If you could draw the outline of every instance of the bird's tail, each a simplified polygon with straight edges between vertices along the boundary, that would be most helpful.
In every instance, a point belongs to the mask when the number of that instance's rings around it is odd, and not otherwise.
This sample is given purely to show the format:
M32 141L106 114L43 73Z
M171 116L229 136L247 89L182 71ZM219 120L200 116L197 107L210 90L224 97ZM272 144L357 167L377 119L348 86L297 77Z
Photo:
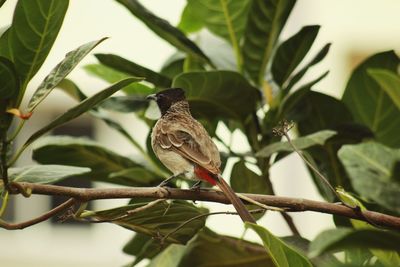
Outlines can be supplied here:
M230 201L243 221L246 222L250 222L256 224L256 221L247 209L243 203L235 193L233 190L220 175L214 175L217 176L216 182L218 186L223 192Z

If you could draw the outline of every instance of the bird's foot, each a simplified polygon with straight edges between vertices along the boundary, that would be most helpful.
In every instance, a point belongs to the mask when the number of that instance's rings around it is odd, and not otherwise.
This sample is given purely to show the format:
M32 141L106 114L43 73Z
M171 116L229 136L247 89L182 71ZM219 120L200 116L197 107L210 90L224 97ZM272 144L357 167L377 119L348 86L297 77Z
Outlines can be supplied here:
M157 187L167 187L167 186L170 182L172 180L181 174L177 174L179 175L173 175L166 179L161 182Z
M197 181L191 188L190 186L190 190L194 191L198 191L196 192L200 191L201 187L201 185L202 181Z

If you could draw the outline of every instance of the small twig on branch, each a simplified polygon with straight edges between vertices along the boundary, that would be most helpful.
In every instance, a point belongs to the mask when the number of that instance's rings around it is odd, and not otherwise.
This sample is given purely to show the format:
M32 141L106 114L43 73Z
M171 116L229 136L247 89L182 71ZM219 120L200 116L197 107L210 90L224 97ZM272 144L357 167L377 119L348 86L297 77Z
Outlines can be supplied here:
M18 230L23 229L27 227L32 226L39 223L44 221L71 207L75 204L75 200L72 198L70 199L51 210L45 213L38 217L24 222L18 223L8 223L2 220L0 220L0 227L4 228L8 230Z
M278 127L277 127L273 129L273 133L280 136L284 136L287 140L287 141L293 149L301 158L307 166L311 168L312 170L321 180L332 192L342 203L344 205L348 207L353 209L357 208L357 206L355 207L343 202L341 197L325 176L313 165L306 159L301 151L297 149L297 148L293 143L291 139L288 134L288 133L293 126L294 124L285 120L283 120Z
M174 188L146 187L114 188L101 188L97 189L85 188L78 188L21 182L20 185L34 194L41 195L54 195L65 196L73 198L80 202L85 202L93 200L106 199L137 198L175 199L205 201L230 204L229 200L220 192L208 190L209 191L201 191L186 190ZM373 223L380 226L400 230L400 217L394 216L372 211L363 211L362 215L353 209L340 204L331 203L302 199L269 195L242 194L258 202L271 206L283 208L289 212L313 211L318 212L343 216L350 218Z

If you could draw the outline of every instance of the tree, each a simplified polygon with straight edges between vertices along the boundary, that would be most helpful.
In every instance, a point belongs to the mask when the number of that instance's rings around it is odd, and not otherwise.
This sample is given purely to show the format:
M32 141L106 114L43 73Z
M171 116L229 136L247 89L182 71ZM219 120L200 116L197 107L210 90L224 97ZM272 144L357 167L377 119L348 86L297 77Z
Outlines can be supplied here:
M150 266L169 260L177 266L201 266L205 263L230 266L394 266L400 265L399 247L400 211L399 185L400 139L398 133L400 116L400 79L398 72L399 58L392 50L373 55L355 69L349 80L342 98L338 99L313 91L312 87L328 74L323 72L317 79L303 83L302 79L309 69L323 60L330 48L328 43L308 62L303 62L320 30L318 25L305 26L293 36L281 42L279 36L295 4L295 0L188 1L178 27L174 27L148 10L135 0L118 1L155 33L177 49L161 70L154 71L116 55L96 54L99 63L84 67L88 72L110 83L109 87L88 98L66 75L105 38L77 47L45 77L26 107L20 107L27 85L45 60L60 29L69 1L18 0L12 24L0 37L0 74L1 110L0 114L2 194L3 198L0 214L5 210L9 194L21 194L27 198L32 194L63 195L71 198L47 213L26 222L12 224L1 220L0 225L7 229L21 229L43 221L59 213L66 219L88 222L106 222L118 224L137 233L123 250L136 257L132 265L146 258L151 259ZM168 188L153 187L168 176L168 172L158 161L147 144L143 146L105 111L133 112L150 127L154 123L146 117L145 111L150 108L144 96L166 87L181 87L186 91L194 116L200 119L212 136L224 146L223 161L237 159L231 173L231 185L247 203L259 220L267 210L279 210L291 229L294 236L279 238L260 225L246 224L261 237L264 246L213 232L204 226L208 216L227 212L210 213L207 209L198 207L187 200L204 200L226 203L227 199L214 190L199 192L179 189L181 183L191 183L182 177ZM275 196L270 178L270 167L293 151L299 154L307 165L316 185L327 202L319 202ZM71 137L42 136L51 130L83 114L88 113L117 131L141 153L143 159L139 161L110 151L94 141ZM10 145L38 106L56 87L78 100L78 104L30 136L14 154L9 151ZM333 214L337 228L322 232L313 242L302 238L288 213L309 210ZM130 188L86 189L48 185L72 176L115 184L126 185ZM230 132L242 131L252 149L244 154L233 151L228 143L216 134L217 125L225 125ZM85 211L86 203L93 199L131 198L129 205L109 210ZM225 42L223 48L197 44L188 35L201 35L204 28ZM16 160L30 144L34 145L33 158L42 165L13 167ZM344 250L345 260L340 260L331 253ZM298 138L292 140L287 133L293 127ZM126 95L112 97L119 89ZM13 130L10 126L14 120L19 125Z

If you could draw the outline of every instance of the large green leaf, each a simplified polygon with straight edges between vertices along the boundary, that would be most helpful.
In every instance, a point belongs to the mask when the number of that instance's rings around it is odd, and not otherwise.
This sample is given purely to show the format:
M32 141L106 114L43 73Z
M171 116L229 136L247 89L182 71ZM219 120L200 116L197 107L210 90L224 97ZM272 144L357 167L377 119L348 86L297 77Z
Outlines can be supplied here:
M163 64L163 65L160 70L160 74L161 74L168 77L172 79L179 74L180 74L185 71L184 70L185 55L181 52L177 51L168 58Z
M227 40L234 46L233 41L238 44L243 34L247 19L247 15L250 4L249 0L238 1L226 0L215 1L213 0L188 0L184 11L188 13L190 8L191 17L182 17L179 26L191 24L194 15L196 20L197 19L202 21L207 28L213 33ZM184 19L190 20L188 22Z
M131 96L123 96L111 97L107 99L102 103L101 103L100 107L104 109L113 111L127 113L131 112L135 112L139 110L143 110L148 107L149 101L144 97L142 97L130 95Z
M90 172L90 168L76 167L67 166L59 165L32 165L18 168L9 168L9 180L13 182L25 182L45 184L49 184L57 182L61 180L69 177L81 175ZM0 194L3 189L3 183L0 186Z
M247 0L238 1L226 0L221 0L217 1L213 0L189 0L185 8L184 12L179 25L187 28L192 26L186 26L192 24L192 21L200 21L213 33L223 38L229 42L236 52L237 54L238 65L242 65L242 56L240 50L240 43L247 20L247 16L251 1ZM190 16L186 15L190 13Z
M106 66L102 64L90 64L85 66L84 65L84 70L89 74L99 78L105 81L110 83L114 83L127 78L133 76L116 70L110 67ZM148 95L154 92L154 89L142 83L133 83L120 90L124 92L129 95L131 94L136 95Z
M88 111L105 99L107 98L122 88L131 83L142 80L141 78L129 78L114 84L107 88L84 100L77 105L67 111L61 115L44 127L40 129L31 135L25 143L24 142L23 148L25 148L33 142L44 134L53 129L75 118Z
M310 68L318 63L323 60L329 51L331 43L327 43L314 57L297 72L292 77L289 82L289 84L285 87L285 91L288 92L292 89L295 84L297 84Z
M281 93L283 97L279 106L277 116L280 120L285 119L286 115L287 116L293 115L293 109L295 109L299 103L299 101L304 101L304 99L303 98L307 96L310 92L313 86L326 77L329 73L329 71L327 71L315 79L303 85L294 92L290 94L288 90L284 91L281 92Z
M400 111L400 76L394 72L381 69L370 69L366 71L368 72L368 73L380 86L390 97Z
M120 183L122 183L121 181L125 181L123 183L126 184L138 186L154 186L160 184L164 179L164 178L146 169L142 166L138 167L135 167L121 170L117 172L110 173L108 181L112 182L115 180Z
M236 192L240 192L258 194L272 194L273 191L268 182L266 178L257 174L251 170L247 168L244 161L241 160L234 164L232 169L230 182L231 186ZM258 220L265 214L263 213L259 214L254 214L254 217ZM250 205L249 208L254 209L259 208L255 205Z
M331 130L324 130L318 132L291 140L292 144L298 149L300 150L308 148L312 146L319 145L324 145L325 142L336 134L336 132ZM274 143L263 148L255 155L258 157L269 157L273 154L279 152L292 152L293 150L292 146L286 141Z
M247 168L244 161L241 160L234 164L231 175L231 179L230 183L234 191L241 192L259 194L271 194L272 190L265 179L259 175Z
M178 29L174 27L165 20L157 16L147 9L136 0L116 0L120 3L126 7L131 13L145 24L151 30L166 41L178 49L202 60L211 63L210 59L203 53L195 43L185 36L183 32Z
M51 92L77 65L84 57L100 43L107 38L102 38L102 39L90 42L85 44L66 54L65 58L57 65L43 81L39 86L33 95L28 104L28 112L32 112Z
M119 71L125 73L138 77L143 77L149 82L159 87L170 87L171 81L169 78L151 70L128 60L119 56L111 54L95 54L96 58L103 64L114 69Z
M97 118L102 120L110 127L116 130L121 134L136 147L140 152L141 148L140 144L128 133L128 132L120 123L116 121L107 114L101 110L97 105L89 111L89 114ZM87 98L85 94L78 88L76 84L71 81L67 79L65 79L57 86L73 98L78 101L82 101ZM125 89L128 87L124 87Z
M4 57L0 57L0 97L2 100L14 97L18 92L20 84L19 83L19 78L15 68L14 64L6 58Z
M208 72L196 72L184 73L176 77L173 82L173 87L180 87L185 90L186 96L190 103L192 112L197 116L213 119L216 117L228 118L242 120L254 111L258 96L257 90L248 83L245 78L236 72L226 71L210 71Z
M297 236L289 236L281 237L280 239L284 242L298 251L304 255L308 255L309 253L310 241L306 239L296 235ZM339 261L333 254L325 253L323 255L317 256L310 259L311 263L312 261L313 266L330 267L337 267L341 266Z
M84 176L94 180L133 186L150 186L159 183L162 179L157 175L147 170L142 166L130 159L115 153L103 147L97 143L83 138L76 138L65 136L49 136L41 139L34 145L33 150L32 158L42 164L60 164L74 166L87 167L91 168L92 172ZM135 177L132 170L137 170L137 168L142 168L142 171L137 171ZM143 180L140 179L143 174Z
M185 246L174 244L172 244L167 248L160 254L155 257L146 267L160 267L164 266L173 267L178 267L180 261L186 250Z
M244 68L254 82L258 85L263 84L266 67L269 61L280 33L296 1L294 0L267 0L263 1L252 1L252 2L248 16L248 21L245 29L243 46Z
M6 35L7 42L0 42L0 51L1 55L9 58L15 65L21 79L22 88L24 89L29 81L36 73L39 69L47 56L57 36L62 24L69 2L68 0L20 0L17 3L14 13L12 24ZM21 94L18 104L22 98Z
M277 50L274 56L272 63L271 70L274 80L278 85L282 87L292 73L301 62L307 54L314 42L319 30L320 26L316 25L310 26L305 26L298 32L280 45Z
M339 228L327 230L319 234L313 241L310 246L310 257L317 256L325 252L332 251L339 251L348 248L368 248L390 250L396 250L400 251L400 234L393 231L387 231L372 229L364 229L356 230L349 228Z
M122 226L133 231L151 236L157 239L168 236L164 241L169 243L186 244L200 229L204 227L206 217L198 218L183 226L176 232L169 234L183 223L194 217L202 214L206 214L208 210L204 208L198 208L188 202L180 201L174 201L170 203L165 200L143 208L146 203L139 203L102 211L88 211L83 213L81 217L101 220L105 220ZM135 212L136 208L142 208Z
M161 244L158 240L154 239L150 236L144 234L136 233L134 237L123 247L123 252L131 255L135 256L135 260L131 267L138 263L144 259L151 259L163 251L166 247ZM177 244L172 246L178 246Z
M187 246L184 254L177 266L181 267L192 266L214 266L237 267L246 267L250 266L255 267L265 267L274 266L271 259L262 246L244 240L218 234L208 229L203 229Z
M400 125L400 111L390 97L385 91L368 73L368 69L377 68L393 72L396 72L400 62L398 57L392 50L374 55L365 61L356 68L347 84L343 97L343 101L351 111L356 121L369 127L374 133L378 141L386 145L394 147L400 147L400 136L398 130L398 125Z
M277 267L288 267L295 266L300 267L305 266L312 267L311 262L303 255L285 243L280 239L272 234L266 229L261 226L249 223L246 223L246 227L251 229L255 231L263 242L265 248L273 261Z
M395 171L395 167L400 160L400 150L395 150L378 143L372 142L369 142L356 145L347 145L340 149L339 153L339 157L347 172L354 189L363 197L374 201L388 209L396 212L400 214L400 173Z

